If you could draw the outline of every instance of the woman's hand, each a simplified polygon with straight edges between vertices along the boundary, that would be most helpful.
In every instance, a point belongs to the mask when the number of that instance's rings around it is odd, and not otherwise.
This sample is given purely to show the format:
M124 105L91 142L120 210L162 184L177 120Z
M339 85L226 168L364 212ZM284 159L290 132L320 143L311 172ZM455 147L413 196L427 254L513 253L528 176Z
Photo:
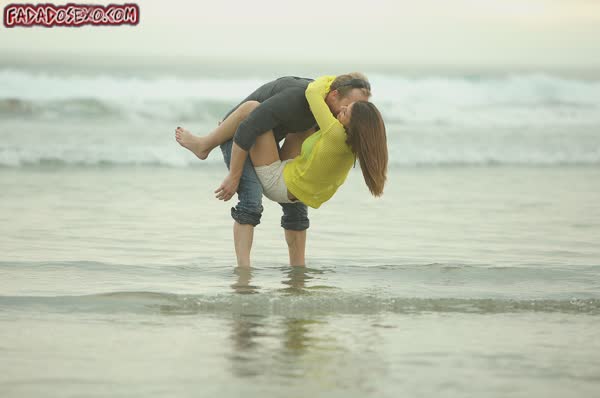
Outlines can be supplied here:
M335 80L336 76L322 76L309 83L305 91L305 95L308 97L312 93L322 96L324 99L330 91L330 87L334 80Z
M220 186L213 192L217 195L215 197L220 200L227 201L232 198L237 191L239 184L240 178L233 177L230 172L225 178Z

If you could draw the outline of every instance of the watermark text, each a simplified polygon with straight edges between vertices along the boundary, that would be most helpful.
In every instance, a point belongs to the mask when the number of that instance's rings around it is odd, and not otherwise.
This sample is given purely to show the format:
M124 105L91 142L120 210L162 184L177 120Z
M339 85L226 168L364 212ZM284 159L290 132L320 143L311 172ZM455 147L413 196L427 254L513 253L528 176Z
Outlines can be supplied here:
M87 4L78 4L70 3L65 5L43 4L9 4L4 9L4 24L7 28L20 27L31 27L35 26L52 27L60 26L79 27L86 25L110 25L114 26L123 25L137 25L139 22L139 5L132 3L124 4L120 5L116 4L103 5Z

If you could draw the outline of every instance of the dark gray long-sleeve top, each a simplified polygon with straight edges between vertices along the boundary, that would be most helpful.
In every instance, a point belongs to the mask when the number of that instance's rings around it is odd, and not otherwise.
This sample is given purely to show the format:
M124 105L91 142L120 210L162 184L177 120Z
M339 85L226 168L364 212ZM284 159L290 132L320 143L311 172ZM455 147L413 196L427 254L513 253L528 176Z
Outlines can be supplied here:
M305 90L312 79L295 77L283 77L266 84L259 88L241 103L252 100L262 103L239 125L234 137L234 142L243 149L247 151L255 144L256 137L272 129L278 143L289 133L303 132L315 126L316 122L311 112L305 96Z

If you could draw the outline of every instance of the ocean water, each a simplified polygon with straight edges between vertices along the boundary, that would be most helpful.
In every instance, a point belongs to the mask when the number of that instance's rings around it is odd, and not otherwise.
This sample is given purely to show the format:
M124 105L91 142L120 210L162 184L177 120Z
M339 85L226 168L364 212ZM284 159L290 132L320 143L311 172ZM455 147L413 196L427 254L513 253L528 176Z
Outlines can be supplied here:
M0 393L1 397L142 396L364 396L591 397L600 392L600 80L540 74L484 76L371 74L375 100L386 118L391 158L388 186L382 199L371 198L357 168L332 200L310 214L306 268L289 268L278 205L265 200L262 224L256 229L251 270L236 268L232 244L231 202L219 202L212 195L226 173L218 150L202 163L173 141L173 128L180 124L199 134L209 130L230 107L267 77L152 74L0 68Z

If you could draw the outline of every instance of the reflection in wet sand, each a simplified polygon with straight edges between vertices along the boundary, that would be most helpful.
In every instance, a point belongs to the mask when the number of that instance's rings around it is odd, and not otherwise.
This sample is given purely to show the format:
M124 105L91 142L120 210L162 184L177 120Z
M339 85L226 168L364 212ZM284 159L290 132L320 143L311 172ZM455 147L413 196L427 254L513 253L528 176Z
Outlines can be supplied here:
M233 374L240 377L252 377L264 374L276 373L283 376L291 376L297 372L295 360L315 347L316 338L312 336L313 328L324 322L313 319L276 318L244 313L245 314L233 314L230 337L232 342L232 352L230 356ZM305 289L308 281L312 279L310 275L310 270L303 267L293 267L284 269L286 278L281 282L288 287L279 290L285 293L295 295L302 295L308 293ZM246 268L235 268L235 281L231 286L236 294L257 294L260 287L252 284L253 270Z
M317 312L313 315L305 314L299 317L266 315L264 310L253 306L273 305L271 299L276 299L267 294L263 303L259 294L260 287L252 283L259 270L245 269L236 269L234 274L235 281L230 285L235 294L257 294L251 297L241 299L240 306L232 310L229 334L230 348L229 358L231 371L234 376L242 378L257 378L256 383L262 383L261 378L268 378L269 383L291 383L302 380L318 385L326 389L343 384L351 385L358 380L361 384L368 384L372 375L381 371L381 361L372 350L364 350L356 351L347 349L349 336L340 336L331 332L328 319ZM310 299L306 294L317 295L319 291L312 290L310 284L319 279L316 275L321 271L298 267L282 269L284 277L281 283L287 287L277 290L288 299L303 301ZM368 334L361 337L360 342L370 341L369 346L378 344L378 328L372 328Z
M230 339L232 342L232 352L229 357L231 361L232 369L233 374L240 377L251 377L259 375L264 372L264 368L260 364L265 348L260 338L267 336L264 331L267 326L265 322L266 317L242 314L234 315L231 325Z
M311 319L302 319L286 318L283 323L284 328L282 336L282 346L286 355L293 356L299 356L307 352L307 351L316 340L317 339L311 336L311 327L324 323L326 322L318 321Z
M250 284L252 278L252 274L253 270L250 268L240 267L234 268L234 272L237 276L236 282L231 285L235 293L240 294L256 294L260 288L259 286L255 286Z
M286 277L281 284L289 286L278 290L280 291L293 295L311 294L307 285L314 277L310 274L321 273L319 270L316 270L305 267L292 267L284 269Z
M248 314L233 314L233 319L231 325L231 337L233 353L229 356L232 362L232 370L235 375L242 377L252 377L261 374L262 370L260 366L256 366L256 360L260 358L260 354L262 348L258 338L264 335L264 316ZM233 270L236 277L235 282L230 285L234 293L246 295L251 294L257 294L260 287L251 284L253 273L253 269L249 268L238 267Z

